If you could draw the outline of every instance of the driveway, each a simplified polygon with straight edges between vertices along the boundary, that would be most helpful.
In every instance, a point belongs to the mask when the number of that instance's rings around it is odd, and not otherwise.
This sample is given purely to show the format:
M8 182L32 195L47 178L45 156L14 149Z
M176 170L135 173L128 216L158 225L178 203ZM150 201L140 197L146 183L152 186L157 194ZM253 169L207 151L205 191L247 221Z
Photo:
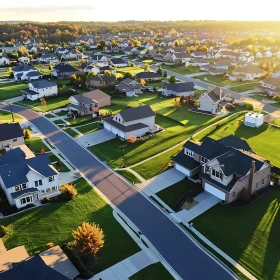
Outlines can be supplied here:
M177 170L174 168L171 169L166 171L148 180L144 183L140 184L137 184L137 187L145 192L146 194L150 196L174 184L184 179L185 175L181 172Z
M93 146L112 139L116 138L116 135L104 129L102 129L97 131L96 131L83 136L77 138L77 141L82 145L85 147L88 147Z
M198 204L189 210L184 209L177 213L178 214L173 214L177 216L176 218L178 221L178 217L183 223L187 224L190 221L203 213L221 201L220 199L213 195L205 191L204 191L194 198L194 200L198 202Z

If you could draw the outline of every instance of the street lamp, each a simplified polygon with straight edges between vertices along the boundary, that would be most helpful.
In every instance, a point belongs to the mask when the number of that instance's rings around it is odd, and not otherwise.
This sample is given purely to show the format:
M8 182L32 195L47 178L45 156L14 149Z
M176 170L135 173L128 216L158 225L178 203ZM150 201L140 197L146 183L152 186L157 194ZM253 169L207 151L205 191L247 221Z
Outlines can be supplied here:
M15 122L14 117L14 115L12 109L11 103L9 103L11 113L12 117L12 122Z
M125 152L124 148L126 147L126 144L119 147L120 148L124 149L123 150L123 167L127 166L125 164Z

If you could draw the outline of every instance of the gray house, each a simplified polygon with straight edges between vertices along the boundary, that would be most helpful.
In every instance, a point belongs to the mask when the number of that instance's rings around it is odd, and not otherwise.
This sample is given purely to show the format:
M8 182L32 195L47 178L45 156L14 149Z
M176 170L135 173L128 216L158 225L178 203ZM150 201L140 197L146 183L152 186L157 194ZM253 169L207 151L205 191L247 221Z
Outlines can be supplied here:
M21 128L19 124L20 123L11 123L13 124L3 123L5 124L0 124L0 150L11 147L15 147L20 145L24 145L24 136Z
M166 85L162 87L162 95L167 96L185 96L187 97L193 95L195 90L195 86L193 82L186 82L182 83L178 83Z
M136 81L129 78L128 78L124 80L120 83L120 84L116 86L116 90L121 93L125 93L127 97L128 95L129 97L133 96L137 96L137 94L143 94L142 89L146 88L144 86Z

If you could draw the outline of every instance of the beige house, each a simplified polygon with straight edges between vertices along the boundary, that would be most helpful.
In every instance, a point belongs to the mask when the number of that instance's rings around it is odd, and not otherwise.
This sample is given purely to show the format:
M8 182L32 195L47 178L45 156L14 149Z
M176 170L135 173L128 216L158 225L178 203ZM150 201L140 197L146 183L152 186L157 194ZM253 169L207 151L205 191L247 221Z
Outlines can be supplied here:
M22 145L24 145L24 138L22 130L19 124L20 123L11 123L13 124L3 123L5 124L0 124L0 150L7 148L11 148L16 147Z

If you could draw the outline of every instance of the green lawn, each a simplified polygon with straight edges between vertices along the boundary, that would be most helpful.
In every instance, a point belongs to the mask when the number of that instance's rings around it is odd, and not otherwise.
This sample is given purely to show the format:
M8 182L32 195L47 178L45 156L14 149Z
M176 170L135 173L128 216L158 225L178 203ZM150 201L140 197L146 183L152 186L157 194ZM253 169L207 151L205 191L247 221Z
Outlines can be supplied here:
M11 113L6 111L0 110L0 123L12 123L12 115ZM19 115L15 114L14 113L14 118L15 122L20 122L22 119Z
M128 73L126 72L133 74L131 75L135 75L136 74L144 71L144 69L140 67L132 67L128 66L128 67L117 68L117 75L118 73L124 75L122 74Z
M94 120L91 115L87 115L89 116L78 117L74 117L76 118L72 117L68 118L67 120L70 124L70 126L76 126L83 125L89 123L90 123Z
M64 131L70 135L75 138L79 136L79 134L74 131L70 128L65 128Z
M157 154L185 140L193 134L197 130L207 126L217 120L217 117L193 113L189 112L185 110L184 113L185 117L188 116L187 125L185 126L179 122L160 115L156 115L156 123L166 130L146 140L140 140L135 143L127 143L125 150L126 165L132 165ZM90 147L89 150L102 160L107 162L112 168L118 168L122 166L123 162L123 152L119 147L125 143L118 139L112 139L112 140Z
M134 174L127 170L118 170L117 172L120 174L132 183L135 184L141 183L141 182Z
M158 262L147 267L130 277L129 280L174 280L174 279L171 275L166 269L160 262Z
M52 114L45 114L44 116L47 118L54 118L56 117Z
M83 134L87 134L98 130L100 129L100 125L99 127L98 122L94 122L96 123L91 123L87 125L82 126L77 128L76 129Z
M0 101L4 101L2 100L13 98L21 95L21 90L26 89L28 88L27 84L23 83L8 83L6 84L1 84L0 87Z
M179 152L180 148L179 146L178 146L161 155L147 161L143 163L132 168L135 171L145 179L147 180L165 171L170 168L169 164L173 157L175 155Z
M42 148L44 148L45 151L49 151L49 149L42 141L39 137L31 137L30 139L26 139L25 142L25 143L29 148L32 152L37 153L41 153Z
M243 92L255 89L259 84L258 82L252 82L247 84L246 84L230 88L230 90L240 93Z
M64 111L62 111L54 114L58 115L56 116L66 116L68 112Z
M189 66L189 67L182 66L176 65L162 65L162 70L164 71L165 69L171 71L178 73L182 75L193 74L191 73L196 73L200 72L200 67Z
M280 126L280 119L277 119L273 121L273 124Z
M244 208L235 208L225 205L218 204L193 220L194 227L198 230L218 247L231 257L260 280L280 279L279 251L280 241L279 237L280 233L280 218L279 211L280 191L278 190L269 194L263 198Z
M72 240L71 232L79 226L84 221L94 222L100 225L104 232L105 238L105 242L104 246L100 251L97 262L91 265L91 269L95 274L117 263L139 251L139 247L136 244L114 218L112 214L112 209L88 184L83 178L75 182L78 192L78 196L71 201L64 203L56 203L30 210L24 213L8 218L1 220L1 224L8 226L9 234L3 240L8 250L17 246L24 245L29 253L33 254L38 251L42 251L47 249L47 243L52 242L56 245L63 244Z
M280 147L279 143L280 135L280 129L264 124L258 128L251 128L243 125L244 116L240 116L224 125L212 132L209 136L214 139L219 139L226 136L233 134L235 136L246 140L251 147L258 155L271 161L271 164L280 167ZM198 138L201 138L200 134Z
M201 185L200 184L196 184L189 180L185 179L181 181L173 185L172 185L165 189L155 194L161 199L161 200L165 202L168 206L174 210L176 210L176 207L183 196L187 194L192 194L193 198L201 189Z
M66 123L62 120L58 119L52 122L54 122L54 123L60 126L66 125Z
M36 65L35 67L38 71L44 75L50 75L52 72L53 71L49 69L49 64L39 64L41 65Z
M56 164L53 166L60 172L68 172L71 170L62 162L61 166L60 167Z
M51 162L54 163L52 162L56 162L60 159L52 153L47 153L49 157Z

